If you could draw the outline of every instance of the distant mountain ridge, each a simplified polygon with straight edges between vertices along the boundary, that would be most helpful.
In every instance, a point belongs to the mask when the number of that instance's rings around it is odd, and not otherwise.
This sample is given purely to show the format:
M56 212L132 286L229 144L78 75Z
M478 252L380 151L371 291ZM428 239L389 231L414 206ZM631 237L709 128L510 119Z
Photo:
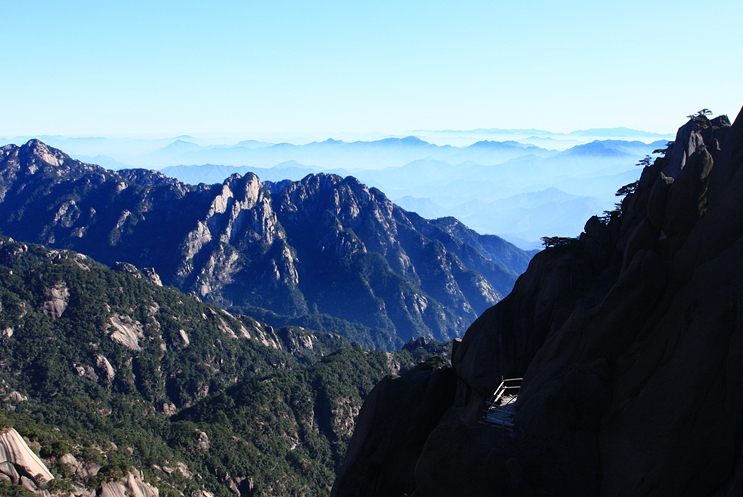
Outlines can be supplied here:
M110 265L118 261L155 269L164 282L222 305L241 309L264 308L282 315L328 314L381 331L368 344L388 349L421 334L445 340L461 335L474 318L509 292L519 274L526 269L530 255L496 237L476 234L453 219L430 221L395 206L380 190L366 187L354 178L323 174L311 175L298 182L265 183L253 174L231 176L221 184L191 186L157 172L137 169L114 172L75 160L35 139L22 146L8 145L0 149L0 231L15 238L79 251Z
M356 170L349 168L330 169L315 165L309 166L294 160L268 167L211 165L173 166L162 168L162 172L190 183L221 182L231 173L253 172L265 180L300 179L307 175L322 171L343 176L352 174L366 184L381 189L392 199L407 209L416 210L416 206L424 206L426 216L454 216L481 232L525 241L523 246L536 246L541 235L575 236L582 229L585 218L613 208L614 194L619 187L635 180L638 173L635 166L641 158L666 145L665 139L650 143L610 139L577 145L561 152L553 151L539 155L531 154L534 148L514 141L499 142L482 141L465 148L453 148L449 158L439 159L429 156L411 161L401 166ZM494 213L492 202L522 194L542 192L556 186L572 200L557 206L546 197L541 200L541 208L547 215L526 216L512 208ZM489 152L498 153L504 149L515 156L496 165L474 160L455 161L469 156L476 159L475 151L486 159ZM479 212L472 208L479 201ZM557 223L552 213L559 216Z
M251 172L259 176L262 180L276 182L288 179L293 180L298 180L309 174L321 172L319 168L302 164L296 161L292 160L281 163L269 168L261 168L245 166L234 166L210 164L169 166L159 170L165 175L176 178L186 183L195 185L201 183L211 184L220 183L233 174L244 175Z
M348 142L332 139L300 145L281 143L259 147L253 146L201 146L194 144L187 146L186 142L176 141L144 157L149 167L162 167L180 164L194 164L215 163L234 166L271 167L278 163L295 160L301 163L316 164L324 170L334 168L357 169L380 169L386 167L401 166L411 161L423 158L460 162L471 160L486 164L496 164L527 154L545 157L556 153L537 146L511 141L479 141L466 147L433 144L414 136L401 138L386 138L381 140Z

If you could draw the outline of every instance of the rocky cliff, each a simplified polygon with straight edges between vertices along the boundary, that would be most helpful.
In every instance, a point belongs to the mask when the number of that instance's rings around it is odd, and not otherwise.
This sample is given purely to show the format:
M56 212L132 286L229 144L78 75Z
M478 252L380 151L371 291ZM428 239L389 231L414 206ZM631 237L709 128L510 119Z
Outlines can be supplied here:
M254 174L233 175L221 184L190 186L153 171L137 170L112 171L79 162L33 139L21 147L10 145L0 148L0 229L4 234L24 240L83 252L106 264L123 263L150 269L151 277L220 305L245 310L264 308L283 316L327 314L386 332L382 339L367 338L365 344L393 348L415 336L429 335L443 340L461 336L469 323L508 292L528 262L529 255L496 237L478 235L452 219L428 221L397 207L378 190L366 187L355 179L322 174L311 175L298 182L261 182Z
M726 115L710 120L703 112L692 117L662 156L644 168L638 182L624 187L621 207L601 218L591 218L578 239L551 239L552 247L536 255L508 297L484 313L469 329L453 355L454 394L447 383L432 392L433 371L428 382L402 376L413 392L380 384L361 409L360 419L374 420L355 433L334 490L335 495L389 495L442 496L465 495L742 495L743 485L743 329L740 318L743 295L743 110L731 127ZM481 422L485 403L504 377L523 377L512 432ZM413 419L406 419L409 398L453 399L446 410L430 409ZM405 476L395 475L378 462L405 453ZM422 446L413 427L432 426ZM384 421L393 418L399 425L391 432ZM365 475L357 485L351 475Z

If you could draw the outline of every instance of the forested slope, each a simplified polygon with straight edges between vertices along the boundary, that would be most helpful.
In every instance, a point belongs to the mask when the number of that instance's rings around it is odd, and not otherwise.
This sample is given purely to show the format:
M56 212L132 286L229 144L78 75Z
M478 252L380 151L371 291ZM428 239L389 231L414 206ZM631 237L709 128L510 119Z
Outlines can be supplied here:
M37 450L56 478L39 489L89 495L130 477L159 489L161 495L189 495L198 490L225 497L237 489L244 495L320 495L328 493L363 399L382 376L410 367L442 349L423 340L395 354L353 348L344 337L293 327L274 329L245 316L232 316L220 308L150 281L144 274L112 270L81 254L17 242L0 236L0 393L4 426L14 426ZM0 481L4 492L20 492L21 487Z

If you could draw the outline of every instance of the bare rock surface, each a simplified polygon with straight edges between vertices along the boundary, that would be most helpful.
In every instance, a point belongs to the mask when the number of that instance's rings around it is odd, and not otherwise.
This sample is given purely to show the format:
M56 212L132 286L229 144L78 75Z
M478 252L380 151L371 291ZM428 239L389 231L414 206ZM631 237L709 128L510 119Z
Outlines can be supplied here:
M115 314L109 319L110 329L110 339L134 351L141 351L139 340L144 337L142 324L125 315Z
M96 357L96 364L103 374L107 382L110 383L112 382L115 376L115 371L109 360L105 356L98 354Z
M0 474L6 479L10 481L15 484L20 484L20 476L13 463L9 461L3 461L0 465Z
M133 472L129 472L125 477L118 480L102 483L98 495L100 497L159 497L159 490L142 480L141 474L134 468Z
M141 272L150 282L158 286L163 286L162 281L160 277L156 271L152 268L143 268Z
M199 451L205 452L210 449L210 444L208 436L204 431L198 431L198 439L197 446Z
M43 309L45 313L53 319L57 319L62 316L68 305L70 296L69 291L65 282L59 282L48 289L46 293L50 300L45 301Z
M12 428L0 434L0 464L10 472L10 476L15 474L16 483L20 477L28 478L33 483L37 475L41 475L39 483L52 480L53 476L46 466L39 458L29 447L17 431ZM9 474L1 468L0 469L4 474ZM8 467L9 463L13 468Z

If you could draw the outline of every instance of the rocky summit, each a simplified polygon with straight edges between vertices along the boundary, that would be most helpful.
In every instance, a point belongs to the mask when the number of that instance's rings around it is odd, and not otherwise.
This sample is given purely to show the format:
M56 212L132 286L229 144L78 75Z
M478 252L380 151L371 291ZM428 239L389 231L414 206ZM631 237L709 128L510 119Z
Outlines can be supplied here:
M692 117L661 156L644 168L638 181L619 190L625 196L615 211L590 219L578 239L548 239L549 248L537 254L511 294L476 320L453 353L453 370L417 371L382 381L366 400L333 492L335 496L386 495L441 496L588 495L702 495L731 496L743 494L743 333L740 319L743 299L743 111L732 126L725 115L711 120L704 111ZM515 405L497 407L487 422L485 405L504 378L523 378Z
M475 233L451 217L430 221L396 206L379 190L367 187L354 178L322 174L310 175L298 182L263 182L253 174L231 176L221 184L190 186L156 172L141 169L113 171L80 162L38 140L32 140L22 146L6 145L0 149L0 232L21 240L82 252L106 264L126 268L126 263L147 272L149 278L194 294L204 300L260 317L330 315L378 331L354 338L368 346L394 348L414 337L424 335L447 340L462 335L468 325L482 312L509 292L531 256L497 237Z

